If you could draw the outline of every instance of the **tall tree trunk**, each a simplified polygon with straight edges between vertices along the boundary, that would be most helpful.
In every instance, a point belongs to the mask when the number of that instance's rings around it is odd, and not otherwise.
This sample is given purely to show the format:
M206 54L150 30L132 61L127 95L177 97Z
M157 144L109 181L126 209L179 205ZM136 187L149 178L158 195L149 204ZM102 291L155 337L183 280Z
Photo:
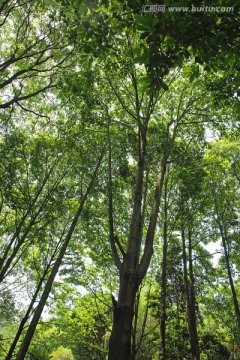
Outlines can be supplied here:
M131 349L131 338L132 322L134 314L134 305L138 287L137 274L134 272L127 271L120 277L120 289L119 294L118 301L113 300L114 314L112 331L109 344L109 360L126 360L130 359Z
M233 301L236 318L238 327L240 330L240 310L238 301L236 291L234 284L232 275L228 249L227 238L226 230L223 225L219 220L218 223L221 235L224 252L225 262L228 275L228 278L232 294Z
M164 218L163 239L163 243L162 266L161 284L160 305L160 343L159 360L165 360L166 344L165 346L166 340L166 299L167 277L167 219L167 185L165 185L164 204Z
M142 197L144 178L144 163L146 152L146 125L141 127L139 116L138 121L139 128L138 141L139 159L137 172L135 189L133 203L133 209L128 237L127 250L123 249L114 232L113 207L112 178L112 164L111 141L108 132L109 154L109 206L109 218L110 242L114 261L119 271L120 282L118 298L117 302L112 296L113 306L113 324L109 344L109 349L108 360L129 360L131 356L131 339L132 323L134 315L134 306L137 292L140 284L139 280L138 267L140 251L142 226ZM123 256L123 261L120 260L117 249L117 245Z
M196 360L200 359L199 341L197 329L196 307L195 289L194 282L193 264L192 247L192 235L191 231L188 232L189 248L189 284L190 300L191 304L190 309L191 329L191 332L192 342L194 345L194 355L193 359Z
M140 285L145 276L149 266L153 251L153 240L157 221L157 217L159 209L163 183L165 174L167 157L165 155L164 157L161 169L157 182L154 200L150 220L146 237L144 253L140 262L138 264L139 246L140 239L136 236L141 232L141 223L139 213L139 207L135 205L135 210L133 213L137 214L135 224L130 230L134 234L133 238L128 238L128 250L124 255L123 263L121 262L118 256L116 248L115 237L110 235L110 239L115 263L119 270L120 274L120 283L118 301L113 298L113 310L114 308L113 325L109 345L109 351L108 360L129 360L131 355L131 334L132 322L134 314L134 305L137 292ZM139 197L139 192L137 192L137 197Z
M111 147L110 134L108 130L109 158L109 181L108 185L109 197L109 238L113 257L115 264L119 271L120 283L118 301L113 298L113 305L114 313L112 330L109 343L109 351L108 360L129 360L131 355L131 331L134 312L134 305L136 296L139 286L142 282L147 272L153 253L153 244L164 180L168 158L175 139L178 122L176 122L173 132L171 141L169 135L170 128L173 123L171 120L167 127L163 149L162 158L160 169L157 179L148 227L146 235L143 253L140 259L140 254L142 243L142 230L144 222L143 204L143 200L145 173L145 161L147 142L147 128L154 105L153 100L153 96L151 94L144 119L140 114L141 106L138 97L137 83L135 78L135 74L131 72L132 81L136 94L136 117L138 128L138 164L134 195L133 203L133 207L126 249L126 251L119 242L114 230L113 197L112 180ZM113 86L110 79L108 79L110 84L121 103L121 98L118 97L116 89ZM121 252L123 260L120 259L119 252Z
M193 276L192 259L192 250L191 235L189 231L189 275L190 283L188 279L187 255L186 250L186 245L185 232L182 228L181 235L182 235L183 257L184 279L185 287L185 291L187 303L187 315L190 341L192 360L200 360L199 340L198 339L197 327L195 307L195 296Z

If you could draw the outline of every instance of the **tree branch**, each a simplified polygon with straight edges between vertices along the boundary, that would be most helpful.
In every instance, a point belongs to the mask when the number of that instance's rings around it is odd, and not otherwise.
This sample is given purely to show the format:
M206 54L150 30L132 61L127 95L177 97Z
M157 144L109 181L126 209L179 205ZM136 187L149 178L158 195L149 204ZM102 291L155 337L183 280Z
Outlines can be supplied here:
M118 254L115 241L116 243L117 236L115 236L114 232L113 207L113 203L112 182L112 158L111 145L111 141L109 132L109 128L110 124L109 123L108 130L108 146L109 150L108 163L108 187L109 199L108 208L109 228L109 237L111 248L113 258L114 262L118 269L120 273L122 272L123 268L123 266ZM121 247L120 246L120 251L123 252L121 251Z

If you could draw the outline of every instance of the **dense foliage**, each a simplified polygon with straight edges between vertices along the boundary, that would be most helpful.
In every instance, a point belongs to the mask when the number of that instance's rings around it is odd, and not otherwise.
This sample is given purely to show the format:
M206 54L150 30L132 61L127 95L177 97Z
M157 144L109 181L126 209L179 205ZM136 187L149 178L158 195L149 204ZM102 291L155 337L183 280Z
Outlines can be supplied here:
M221 11L206 11L205 2L164 2L165 11L157 11L149 1L116 1L38 0L3 0L0 4L0 258L0 359L35 360L106 360L217 360L240 359L240 265L239 194L240 176L239 106L239 5L221 0L218 5ZM200 11L186 11L195 6L202 6Z

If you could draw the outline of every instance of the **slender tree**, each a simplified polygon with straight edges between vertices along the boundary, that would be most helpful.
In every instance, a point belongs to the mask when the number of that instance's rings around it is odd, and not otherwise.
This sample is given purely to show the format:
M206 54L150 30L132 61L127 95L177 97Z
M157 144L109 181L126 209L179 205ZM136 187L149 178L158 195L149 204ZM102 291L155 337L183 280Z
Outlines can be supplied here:
M236 173L236 162L235 158L237 158L239 151L239 146L237 142L226 141L226 142L213 143L211 148L207 155L208 165L212 177L210 183L210 192L213 198L213 220L218 230L222 243L223 251L228 278L232 296L236 320L239 330L240 328L240 310L236 288L234 282L234 278L232 266L234 263L231 258L232 247L234 246L234 240L232 244L232 239L234 239L238 230L236 226L238 224L237 219L238 204L239 200L235 193L238 187ZM221 162L224 158L224 164ZM215 172L213 175L213 169Z
M90 182L84 195L83 195L78 207L62 245L57 258L53 265L52 269L42 293L40 299L30 323L27 331L22 342L19 350L16 356L16 360L24 360L26 354L28 350L31 340L33 336L44 307L46 303L52 287L55 278L57 274L70 241L79 219L88 196L92 188L97 175L98 170L100 166L104 154L103 150L102 153L98 161Z
M160 343L159 360L165 360L166 356L166 307L167 285L167 258L168 236L168 215L167 192L167 180L165 181L164 196L164 211L163 230L163 234L162 257L162 270L161 277L160 310Z

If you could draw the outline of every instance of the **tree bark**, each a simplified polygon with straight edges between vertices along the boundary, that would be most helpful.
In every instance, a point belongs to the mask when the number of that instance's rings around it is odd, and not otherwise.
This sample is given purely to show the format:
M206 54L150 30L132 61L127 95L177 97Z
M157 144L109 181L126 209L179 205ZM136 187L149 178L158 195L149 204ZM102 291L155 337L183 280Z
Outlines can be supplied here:
M114 299L114 308L113 325L109 345L109 353L108 360L129 360L131 355L131 330L134 313L134 303L139 286L142 282L147 272L153 253L153 242L155 233L161 198L167 163L170 152L169 141L169 125L166 134L161 164L159 173L157 179L148 228L145 241L144 251L140 261L139 257L142 239L141 240L143 218L142 209L143 180L144 174L144 165L146 134L142 134L141 153L138 165L138 168L133 206L133 211L131 221L127 246L127 250L123 257L123 262L120 261L114 242L114 231L112 209L111 165L109 160L109 211L110 233L110 242L114 260L120 275L120 285L118 299L117 303ZM175 127L173 139L175 138L176 130Z
M195 300L194 281L193 271L192 264L192 249L191 234L189 231L189 276L190 282L188 279L187 255L186 250L186 245L185 232L183 228L181 232L182 236L183 256L184 279L185 287L185 291L187 303L187 314L189 333L191 350L192 360L200 360L199 339L198 341L197 325L195 308L196 304Z
M195 289L194 284L194 279L192 253L192 235L190 230L188 234L189 246L189 280L190 280L189 284L190 298L191 304L190 309L191 329L191 336L190 334L192 345L193 343L193 350L194 354L193 359L200 360L200 356L199 343L197 328L196 307Z
M120 287L118 301L113 300L113 312L114 316L113 321L113 325L109 345L109 353L108 360L126 360L130 359L131 353L131 336L132 324L134 313L134 306L136 295L138 288L137 273L128 271L121 276L120 281Z
M131 349L131 353L130 360L135 360L137 351L137 345L136 340L137 342L136 336L137 336L138 318L139 305L140 299L141 290L140 288L137 294L136 293L136 298L134 308L134 317L132 329L132 338Z
M167 219L167 186L165 186L164 203L164 218L163 239L163 243L162 266L161 284L160 305L160 343L159 360L165 360L166 352L166 299L167 277Z
M233 301L236 318L238 327L240 330L240 310L238 301L236 291L233 280L231 269L230 261L229 256L229 252L227 246L227 235L223 225L219 220L218 223L221 235L224 252L225 262L228 275L228 278L232 294Z

